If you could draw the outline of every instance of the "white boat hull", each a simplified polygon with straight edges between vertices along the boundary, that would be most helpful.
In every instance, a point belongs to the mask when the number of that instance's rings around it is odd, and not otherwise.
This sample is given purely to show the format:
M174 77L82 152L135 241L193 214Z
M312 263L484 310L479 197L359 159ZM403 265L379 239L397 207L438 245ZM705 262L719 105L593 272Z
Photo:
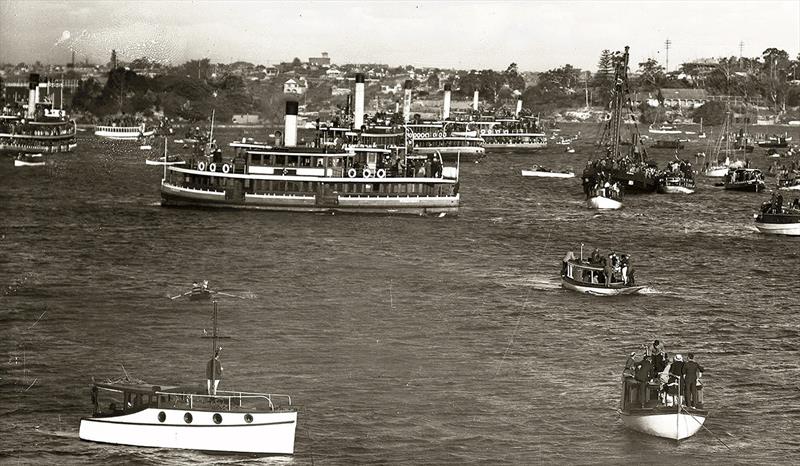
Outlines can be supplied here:
M696 191L694 189L683 186L660 186L659 191L665 194L692 194Z
M607 287L596 284L591 285L589 284L584 285L576 283L573 281L562 278L562 284L563 288L585 294L600 296L614 296L631 294L635 294L645 288L645 286L629 286Z
M15 160L14 163L15 167L32 166L42 166L46 165L44 161L38 162L29 162L21 160Z
M794 185L781 187L779 189L783 190L794 191L800 191L800 184L798 184Z
M771 223L755 222L755 226L761 233L777 235L800 236L800 223Z
M622 208L622 203L616 200L604 197L599 196L595 196L588 199L587 204L590 209L595 209L614 210Z
M245 413L221 411L222 421L217 425L213 420L214 412L168 409L147 408L139 412L117 416L80 419L79 437L83 440L105 443L148 447L186 449L209 451L293 455L297 415L295 411L259 413L249 413L252 417L252 423L245 422ZM158 421L159 412L164 412L166 416L164 423ZM192 415L191 423L185 422L184 417L188 412Z
M624 425L629 428L646 434L670 439L679 440L693 436L702 426L705 421L706 417L698 414L691 415L684 413L662 413L656 414L652 413L638 414L619 412Z
M575 175L571 172L567 173L557 172L551 172L532 170L521 170L522 176L529 177L535 177L558 178L573 178Z
M118 132L102 130L97 130L93 133L97 136L113 140L137 140L142 137L149 137L154 135L154 130L150 130L142 132L137 128L135 128L129 131Z
M161 166L166 165L170 166L175 165L182 165L186 163L185 161L179 161L165 162L162 160L156 160L146 159L145 163L147 164L145 165L156 165Z
M717 177L717 178L726 176L729 170L728 166L720 166L716 167L712 167L705 171L704 175L708 177Z

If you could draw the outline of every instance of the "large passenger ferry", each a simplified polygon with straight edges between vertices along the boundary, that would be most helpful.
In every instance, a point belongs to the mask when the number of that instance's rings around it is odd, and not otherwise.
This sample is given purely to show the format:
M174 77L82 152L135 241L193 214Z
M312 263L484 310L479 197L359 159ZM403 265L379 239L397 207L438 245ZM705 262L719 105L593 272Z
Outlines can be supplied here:
M146 127L145 123L142 123L138 126L118 126L114 125L106 126L95 126L94 134L97 136L113 140L138 140L142 138L146 138L154 135L155 133L154 129Z
M76 125L74 121L67 118L63 110L54 110L51 102L40 102L40 86L38 74L31 74L29 78L29 96L26 114L8 115L0 115L0 151L7 151L19 153L51 153L70 152L77 146L76 137Z
M166 167L161 186L162 205L218 207L287 211L438 215L457 214L460 204L458 166L444 166L440 154L408 153L405 148L390 144L378 145L376 141L381 135L367 132L362 144L358 143L357 131L351 132L349 145L345 140L325 141L317 147L296 147L298 102L288 101L286 107L284 145L274 146L247 140L229 144L235 154L224 157L219 149L208 157L196 157L184 167L174 166ZM389 133L388 140L396 141L395 137Z
M405 128L411 139L413 152L425 155L439 153L447 161L461 160L478 158L485 154L484 139L477 135L464 134L454 130L452 123L448 122L428 123L406 124Z

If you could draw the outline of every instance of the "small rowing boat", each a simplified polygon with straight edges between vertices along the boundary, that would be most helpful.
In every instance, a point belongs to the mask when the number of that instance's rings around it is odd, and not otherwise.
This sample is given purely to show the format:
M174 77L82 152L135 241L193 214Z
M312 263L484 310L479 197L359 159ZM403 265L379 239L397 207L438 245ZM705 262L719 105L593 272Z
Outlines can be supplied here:
M531 169L525 169L521 170L521 174L525 177L534 177L557 178L572 178L575 176L574 172L560 171L554 171L550 169L542 167L537 165L532 167Z

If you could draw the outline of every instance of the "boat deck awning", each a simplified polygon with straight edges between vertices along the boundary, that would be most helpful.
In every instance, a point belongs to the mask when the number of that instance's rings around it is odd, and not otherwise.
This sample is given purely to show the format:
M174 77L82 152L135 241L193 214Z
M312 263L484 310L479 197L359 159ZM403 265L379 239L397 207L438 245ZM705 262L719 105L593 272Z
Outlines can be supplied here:
M159 391L174 389L175 387L146 384L135 384L113 383L93 383L97 388L143 394L152 394Z

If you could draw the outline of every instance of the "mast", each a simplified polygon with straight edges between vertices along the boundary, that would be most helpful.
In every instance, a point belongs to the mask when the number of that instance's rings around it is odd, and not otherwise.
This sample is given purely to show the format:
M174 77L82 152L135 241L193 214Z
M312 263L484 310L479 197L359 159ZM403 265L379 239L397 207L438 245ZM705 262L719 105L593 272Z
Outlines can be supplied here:
M610 137L612 138L610 146L612 157L619 157L620 138L620 134L622 119L622 114L621 112L624 100L626 90L627 73L626 73L629 57L629 47L625 45L625 51L621 60L616 63L614 97L612 104L612 109Z

